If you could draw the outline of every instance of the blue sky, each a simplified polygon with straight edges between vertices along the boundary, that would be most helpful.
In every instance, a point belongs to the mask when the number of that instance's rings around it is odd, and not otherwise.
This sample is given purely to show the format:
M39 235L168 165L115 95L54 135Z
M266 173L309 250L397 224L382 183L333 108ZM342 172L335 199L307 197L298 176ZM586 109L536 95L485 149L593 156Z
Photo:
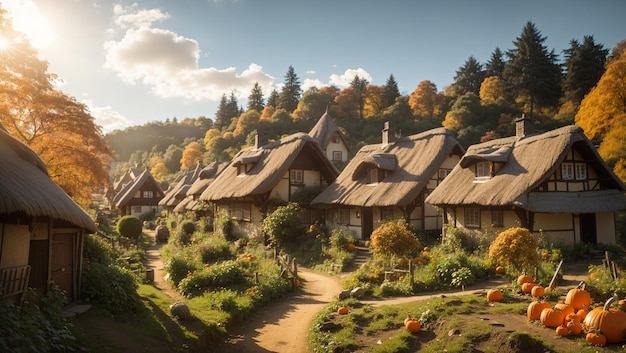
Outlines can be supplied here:
M242 107L255 81L261 83L266 97L274 87L279 90L289 66L293 66L304 88L332 84L344 89L356 74L374 84L382 86L393 73L402 94L410 94L422 80L431 80L441 91L452 82L456 71L471 55L484 64L497 46L504 51L512 48L527 21L533 21L546 39L545 45L560 55L573 39L581 40L586 35L593 35L596 41L610 49L626 37L626 0L537 0L515 1L491 0L386 0L145 0L123 1L91 0L0 0L0 5L14 17L16 27L30 36L42 59L49 62L49 72L60 76L59 89L87 104L104 132L166 119L205 116L213 119L221 94L235 92Z

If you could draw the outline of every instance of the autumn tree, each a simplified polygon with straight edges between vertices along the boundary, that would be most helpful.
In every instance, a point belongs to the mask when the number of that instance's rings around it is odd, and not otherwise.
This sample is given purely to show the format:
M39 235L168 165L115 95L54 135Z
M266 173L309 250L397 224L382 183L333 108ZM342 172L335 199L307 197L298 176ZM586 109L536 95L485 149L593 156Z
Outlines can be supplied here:
M525 103L525 110L532 119L536 107L557 108L561 92L561 70L556 61L556 55L553 50L549 51L543 44L546 39L530 20L525 26L521 34L514 42L515 48L508 51L507 55L509 59L505 66L503 77L507 85L507 89L514 93L515 98Z
M537 249L539 244L537 238L527 229L519 227L514 228L510 228L498 234L496 238L489 247L489 258L493 261L499 264L511 266L520 271L524 269L529 270L540 261Z
M182 158L183 149L180 147L173 144L168 146L163 156L163 160L167 169L170 173L174 173L178 171L180 167L180 161Z
M407 222L403 219L386 221L371 233L371 249L374 255L387 260L397 257L405 256L413 254L421 247L420 242L416 235L409 228Z
M241 114L237 120L237 124L235 129L234 129L233 133L235 137L246 136L252 131L256 129L260 118L260 112L253 109Z
M386 107L383 102L384 87L375 85L367 85L365 93L365 98L363 110L363 117L367 119L378 116L383 112Z
M247 111L254 110L261 113L265 105L264 102L264 98L262 89L258 82L255 83L248 98Z
M305 131L309 130L326 111L332 103L339 90L336 87L331 86L322 88L312 87L305 91L300 100L297 108L293 113L293 117L300 130Z
M107 185L109 161L112 157L112 153L104 141L100 128L86 106L53 87L54 74L49 73L47 62L39 60L36 50L32 48L27 37L14 30L5 10L0 9L0 36L8 46L3 50L0 65L0 123L13 136L31 148L42 160L46 165L49 176L70 196L80 204L85 206L91 204L91 193L94 187Z
M582 101L578 112L575 118L576 124L583 128L587 137L594 141L600 142L599 153L611 166L616 166L621 171L626 163L626 150L623 143L626 133L626 51L622 51L620 55L609 60L606 66L606 70L596 85ZM626 181L626 175L622 174L620 178Z
M341 90L335 98L335 102L336 106L333 110L333 117L338 120L352 120L354 121L359 120L360 116L359 111L359 94L351 87L346 87L345 89Z
M438 94L436 85L430 81L426 80L420 82L415 90L410 94L408 103L414 115L421 118L432 118L439 117L442 111L444 99L442 95Z
M366 95L366 89L369 82L364 78L360 78L357 74L350 83L350 87L353 89L358 107L358 115L360 119L364 118L364 111Z
M282 88L280 95L278 99L277 109L283 109L289 113L291 113L296 109L301 96L302 92L299 79L295 72L294 68L290 65L286 74L284 78L284 85Z
M489 76L484 79L481 85L480 90L480 96L481 104L486 105L491 104L495 104L502 99L504 99L504 88L498 76Z
M180 159L181 166L181 170L189 170L193 169L197 166L198 162L202 162L204 155L203 157L202 146L197 142L195 141L188 144L183 151L181 161Z

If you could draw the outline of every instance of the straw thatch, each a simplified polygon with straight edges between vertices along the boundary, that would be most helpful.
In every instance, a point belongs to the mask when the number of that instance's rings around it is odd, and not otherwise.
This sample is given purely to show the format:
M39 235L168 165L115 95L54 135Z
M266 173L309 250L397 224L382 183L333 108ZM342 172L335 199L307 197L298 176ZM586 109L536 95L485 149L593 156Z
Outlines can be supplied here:
M51 180L44 164L38 156L28 147L12 137L0 125L0 214L9 216L20 213L33 217L48 217L52 219L65 221L92 232L96 232L97 228L94 222L87 213L70 198L58 185Z
M321 117L310 131L309 135L318 142L322 149L325 150L330 142L332 138L335 133L343 140L345 146L347 146L343 137L343 135L340 131L338 127L334 122L327 110Z
M462 155L464 151L451 132L444 128L438 128L407 137L400 137L391 143L367 145L360 149L335 181L313 200L312 204L320 206L339 205L368 207L403 206L413 202L426 186L429 180L437 171L447 156L452 153ZM374 184L368 184L368 176L365 171L372 166L385 170L387 174L383 180Z
M185 209L197 211L202 210L203 206L198 202L201 195L204 191L229 164L230 163L225 162L214 162L202 169L198 177L192 184L187 191L186 196L189 201L185 205Z
M514 137L503 138L471 146L460 162L439 186L431 193L426 202L437 205L515 206L534 212L577 212L586 213L616 211L626 209L626 197L623 193L625 189L624 185L604 162L598 154L594 146L585 136L582 129L576 126L567 126L552 131L520 138ZM539 192L538 187L553 174L572 148L581 154L600 179L598 190L574 192ZM481 160L503 163L490 179L476 181L473 165Z
M233 160L202 193L199 200L211 201L267 194L276 186L298 158L302 155L302 161L309 158L313 158L312 162L320 172L324 179L331 181L335 179L338 174L337 170L325 156L318 143L306 133L295 133L280 140L263 146L246 148L240 151ZM238 164L250 160L257 160L250 164L250 169L244 174L238 175Z

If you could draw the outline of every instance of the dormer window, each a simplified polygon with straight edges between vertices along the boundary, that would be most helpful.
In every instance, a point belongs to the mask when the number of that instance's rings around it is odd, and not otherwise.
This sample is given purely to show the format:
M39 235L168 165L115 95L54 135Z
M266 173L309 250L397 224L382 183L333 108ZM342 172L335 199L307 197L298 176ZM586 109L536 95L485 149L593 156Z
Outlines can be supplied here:
M378 183L379 179L379 170L376 168L374 168L370 170L369 177L369 183L373 184Z
M569 162L565 163L562 163L561 168L561 175L563 180L574 180L574 164Z
M576 163L575 166L575 179L580 181L581 180L586 180L587 178L587 165L584 163Z
M245 175L247 171L247 165L245 164L240 164L238 165L237 166L237 175Z
M484 161L476 163L476 172L475 174L477 179L487 179L491 178L491 163L487 161Z

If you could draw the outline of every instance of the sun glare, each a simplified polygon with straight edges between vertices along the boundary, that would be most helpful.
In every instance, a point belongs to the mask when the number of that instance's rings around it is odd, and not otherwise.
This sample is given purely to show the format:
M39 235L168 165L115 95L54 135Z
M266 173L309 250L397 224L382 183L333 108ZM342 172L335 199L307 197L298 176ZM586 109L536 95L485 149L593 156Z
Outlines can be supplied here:
M0 37L0 51L4 51L8 49L9 45L6 39Z
M53 34L52 29L47 20L41 13L38 7L32 1L16 0L0 0L0 1L7 11L12 20L14 29L26 35L29 39L32 46L37 49L42 49L50 45L53 40ZM7 44L5 40L5 45Z

